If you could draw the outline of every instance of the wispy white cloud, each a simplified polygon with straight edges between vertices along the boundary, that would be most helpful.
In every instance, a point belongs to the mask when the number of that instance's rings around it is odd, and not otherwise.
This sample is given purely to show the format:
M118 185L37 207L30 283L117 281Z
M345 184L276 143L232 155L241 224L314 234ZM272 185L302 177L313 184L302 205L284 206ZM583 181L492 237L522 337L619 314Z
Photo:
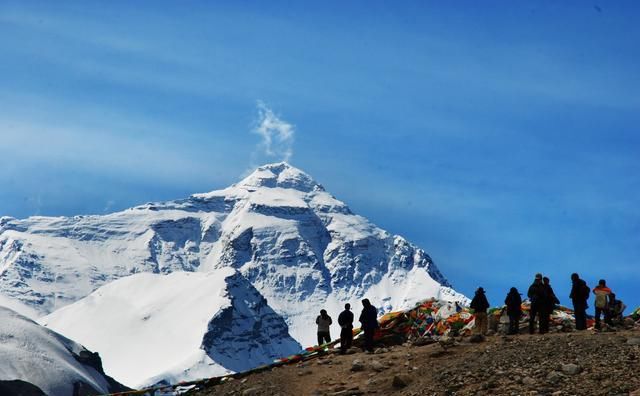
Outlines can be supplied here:
M236 97L235 91L223 87L222 79L238 70L221 56L211 56L191 46L161 30L148 28L144 34L134 35L112 29L109 23L90 17L86 18L16 9L0 11L0 24L6 25L9 31L26 32L33 38L22 45L10 46L10 53L45 64L61 68L73 75L134 89L142 87L157 91L210 98L219 96ZM164 16L154 15L152 26L163 26ZM209 49L215 48L217 54L221 53L213 42Z
M293 146L295 131L295 126L283 120L279 117L262 101L258 101L258 117L255 128L251 131L261 136L262 140L258 145L255 153L265 156L268 160L289 161L293 154Z

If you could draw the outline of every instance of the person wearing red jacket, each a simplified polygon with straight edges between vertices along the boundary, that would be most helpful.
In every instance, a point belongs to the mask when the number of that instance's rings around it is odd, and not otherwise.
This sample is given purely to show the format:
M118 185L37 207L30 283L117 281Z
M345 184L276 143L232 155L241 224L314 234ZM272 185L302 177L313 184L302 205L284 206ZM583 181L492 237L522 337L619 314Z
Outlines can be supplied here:
M601 328L601 323L600 319L602 313L604 315L605 324L606 323L611 325L611 322L609 312L609 300L611 293L611 289L606 286L606 282L604 279L600 279L598 285L593 290L595 297L595 329L600 330Z

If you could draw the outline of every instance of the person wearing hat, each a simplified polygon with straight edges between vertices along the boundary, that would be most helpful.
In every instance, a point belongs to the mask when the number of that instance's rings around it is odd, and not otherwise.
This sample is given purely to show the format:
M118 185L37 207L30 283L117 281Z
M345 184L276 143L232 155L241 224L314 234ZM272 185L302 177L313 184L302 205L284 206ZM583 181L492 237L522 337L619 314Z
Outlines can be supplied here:
M477 334L486 335L488 327L487 312L486 312L490 305L486 297L484 289L480 287L476 290L475 295L470 304L470 308L474 310L475 316L475 321L474 332Z
M535 331L536 317L538 317L538 326L540 331L540 324L545 321L543 317L545 308L548 304L544 286L542 279L542 274L539 273L535 275L534 283L529 287L527 295L530 301L529 333L534 335ZM542 323L542 332L544 332L544 323Z

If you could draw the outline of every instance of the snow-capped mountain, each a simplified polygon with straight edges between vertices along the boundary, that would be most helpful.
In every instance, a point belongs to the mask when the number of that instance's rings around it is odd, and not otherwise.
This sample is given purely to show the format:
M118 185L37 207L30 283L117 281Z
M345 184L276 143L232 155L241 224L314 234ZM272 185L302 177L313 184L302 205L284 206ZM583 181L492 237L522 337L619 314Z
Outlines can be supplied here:
M0 219L0 293L20 301L38 310L43 316L83 298L99 287L120 278L141 272L168 274L180 271L207 273L227 268L237 271L267 302L269 306L286 321L290 335L304 346L315 343L315 317L322 307L336 317L345 302L350 302L358 313L360 299L366 297L382 310L406 308L427 297L466 302L467 298L454 291L426 253L399 236L391 235L353 212L305 173L285 163L262 166L237 184L222 190L193 195L187 199L147 204L104 216L36 217L21 220L5 217ZM230 341L234 348L241 348L241 342ZM337 336L339 329L335 324L331 334Z
M227 267L205 273L177 272L167 275L144 273L133 275L107 284L88 296L41 319L42 324L80 342L91 349L102 351L103 364L109 373L127 385L137 388L163 381L170 383L219 375L269 363L285 354L293 354L303 349L289 334L284 320L269 307L266 301L239 272Z
M55 332L44 327L8 308L0 305L0 390L2 394L10 395L29 394L45 394L49 396L67 396L77 394L103 394L129 390L104 374L99 357L78 344Z

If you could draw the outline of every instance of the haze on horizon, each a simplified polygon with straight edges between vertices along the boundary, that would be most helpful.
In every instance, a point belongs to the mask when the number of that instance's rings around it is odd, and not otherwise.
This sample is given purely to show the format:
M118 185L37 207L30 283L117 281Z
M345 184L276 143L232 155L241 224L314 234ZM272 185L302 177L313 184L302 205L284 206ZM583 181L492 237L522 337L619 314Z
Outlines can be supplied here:
M636 21L640 8L636 2L555 4L548 2L520 5L504 2L457 5L410 1L399 4L373 1L307 3L273 2L109 2L28 2L7 0L0 7L0 216L104 214L151 201L175 199L228 186L257 166L286 159L322 183L328 191L379 226L424 248L457 290L471 296L478 285L485 288L493 305L501 304L511 285L525 293L536 272L547 273L563 303L568 305L569 275L577 270L593 286L602 277L630 308L639 306L640 254L640 132L640 55L636 49L640 34Z

